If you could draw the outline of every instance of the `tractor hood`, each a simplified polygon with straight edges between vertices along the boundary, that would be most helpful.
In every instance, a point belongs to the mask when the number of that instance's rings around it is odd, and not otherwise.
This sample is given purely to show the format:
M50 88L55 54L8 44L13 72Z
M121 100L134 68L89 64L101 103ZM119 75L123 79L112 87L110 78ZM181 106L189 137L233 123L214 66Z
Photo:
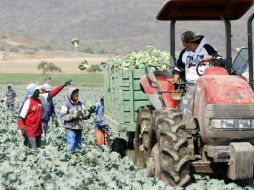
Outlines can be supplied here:
M204 75L197 80L197 87L195 97L196 95L200 97L202 101L206 102L206 104L254 104L254 94L248 83L245 80L238 76L220 75L222 76L216 75Z

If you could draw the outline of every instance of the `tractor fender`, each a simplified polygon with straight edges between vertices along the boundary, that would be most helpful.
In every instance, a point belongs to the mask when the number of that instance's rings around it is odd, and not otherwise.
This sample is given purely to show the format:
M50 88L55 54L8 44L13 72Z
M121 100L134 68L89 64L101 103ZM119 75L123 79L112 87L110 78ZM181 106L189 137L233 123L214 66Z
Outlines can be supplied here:
M162 91L174 91L174 85L170 82L168 81L168 77L164 76L157 76L152 79L156 82L157 82L158 86L156 88L156 84L151 84L148 80L147 76L144 76L140 78L140 84L141 88L147 95L151 104L157 109L162 109L163 107L170 108L176 108L177 106L177 101L172 99L172 93L168 92L165 92L161 94L160 95L159 90Z
M204 74L205 75L228 75L228 73L226 69L222 67L216 66L212 66L214 67L209 67L205 69Z

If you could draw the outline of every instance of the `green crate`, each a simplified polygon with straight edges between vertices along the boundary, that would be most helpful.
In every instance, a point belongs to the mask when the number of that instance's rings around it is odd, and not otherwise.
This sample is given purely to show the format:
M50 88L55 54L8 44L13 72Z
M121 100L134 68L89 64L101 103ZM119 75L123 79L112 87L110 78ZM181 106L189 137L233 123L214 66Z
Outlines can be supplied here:
M144 106L149 104L148 98L146 94L140 89L139 81L141 76L145 75L144 69L128 70L115 70L111 68L104 71L104 92L105 112L105 116L108 123L114 128L118 130L131 131L135 131L136 125L135 120L136 122L137 112L140 106Z

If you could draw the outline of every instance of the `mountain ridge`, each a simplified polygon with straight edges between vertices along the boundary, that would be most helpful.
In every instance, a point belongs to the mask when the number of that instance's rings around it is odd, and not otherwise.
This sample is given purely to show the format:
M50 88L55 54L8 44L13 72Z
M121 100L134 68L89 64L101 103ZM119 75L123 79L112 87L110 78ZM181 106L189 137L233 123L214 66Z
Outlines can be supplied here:
M168 51L169 47L169 22L161 22L156 20L156 16L160 8L165 0L133 0L129 1L117 0L107 0L103 1L99 0L77 0L73 1L65 0L46 0L42 1L30 0L0 0L1 4L0 11L0 45L0 49L10 48L30 48L29 43L24 45L20 44L15 46L10 44L10 36L18 36L37 41L44 42L36 46L31 46L31 48L39 49L58 50L64 50L71 51L72 47L70 40L74 37L78 37L80 40L79 50L91 53L106 53L125 54L129 52L145 48L145 46L153 46L159 49ZM186 30L192 30L198 34L204 34L207 38L209 43L213 45L222 52L225 52L225 30L223 22L209 21L209 25L206 21L193 22L195 21L185 22L181 21L176 23L176 36L177 50L181 48L180 34ZM232 21L232 47L235 49L242 46L247 46L247 19L253 10L253 6L242 18L237 21Z

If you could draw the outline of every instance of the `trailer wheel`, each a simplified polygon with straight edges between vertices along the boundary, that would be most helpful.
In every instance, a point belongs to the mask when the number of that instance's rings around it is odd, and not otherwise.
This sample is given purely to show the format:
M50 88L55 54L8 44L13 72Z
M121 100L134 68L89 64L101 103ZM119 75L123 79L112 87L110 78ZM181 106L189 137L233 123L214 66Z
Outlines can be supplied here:
M174 111L172 113L165 115L165 111L163 111L163 114L157 114L155 120L155 124L159 138L158 145L159 143L160 164L161 168L160 179L172 186L183 186L187 184L190 180L189 169L189 154L187 150L188 140L188 134L184 131L185 125L182 119L182 113Z
M130 150L134 150L134 146L135 132L127 132L128 142L128 149Z
M149 140L149 133L151 126L151 112L149 108L145 107L144 108L140 108L137 121L137 125L135 133L135 164L140 168L144 168L146 163L149 156L148 154Z
M112 152L117 152L121 157L122 158L126 156L126 152L128 147L127 141L125 139L121 138L115 138L113 141L112 145L111 146Z

